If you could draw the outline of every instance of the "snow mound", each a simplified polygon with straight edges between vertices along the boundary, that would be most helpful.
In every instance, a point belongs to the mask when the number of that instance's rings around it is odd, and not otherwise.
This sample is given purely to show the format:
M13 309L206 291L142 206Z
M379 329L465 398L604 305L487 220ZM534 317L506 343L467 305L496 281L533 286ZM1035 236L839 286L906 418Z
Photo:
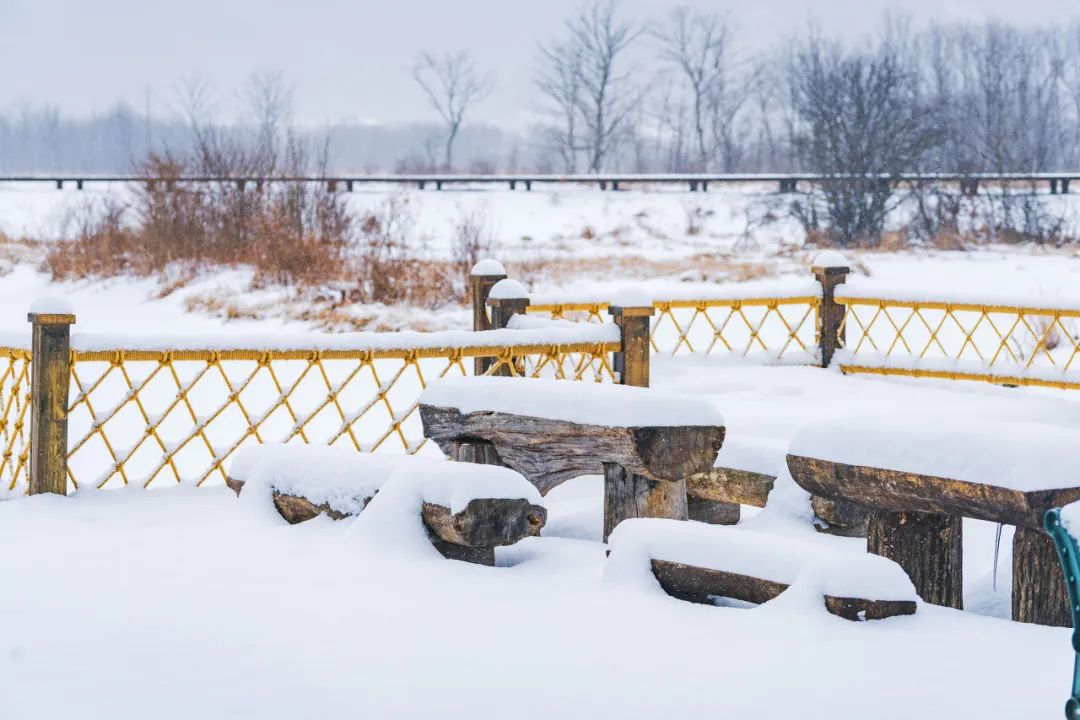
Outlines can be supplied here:
M65 315L74 315L74 310L72 304L65 298L57 296L43 296L35 299L32 303L29 312L33 314L50 315L48 314Z
M529 296L527 291L521 283L512 279L503 279L496 283L492 288L489 295L489 299L513 299L528 298Z
M377 493L395 472L405 469L422 475L446 463L436 460L385 454L361 453L344 448L295 444L269 444L246 447L238 453L229 470L230 478L245 483L244 494L267 491L300 496L318 505L325 504L337 511L349 515L357 515L364 509L366 501Z
M723 426L723 416L711 402L697 397L660 392L652 389L608 384L559 380L497 377L446 378L432 384L421 394L420 402L432 406L458 408L462 413L483 412L497 412L522 415L576 423L617 427L675 426Z
M641 518L624 521L616 527L609 539L610 554L605 577L614 582L656 590L659 586L651 571L651 560L662 560L755 577L788 585L811 585L823 595L871 600L916 601L917 597L911 581L898 564L877 555L826 549L819 544L738 528L672 520Z
M634 285L630 286L623 286L615 292L611 300L611 305L617 307L652 307L653 303L652 295L641 285Z
M464 510L471 501L477 499L524 499L533 504L543 506L542 498L536 488L517 472L505 467L445 461L427 464L422 468L410 464L403 466L391 476L350 529L350 534L367 546L392 549L406 554L442 558L431 544L420 517L423 503L442 505L454 513Z
M472 268L470 272L471 276L491 276L506 275L506 271L503 265L497 260L490 258L486 258L478 261Z
M852 465L860 465L934 476L1025 492L1047 490L1076 486L1074 448L1080 444L1080 432L1044 423L988 421L964 414L942 419L919 416L886 415L882 416L854 416L805 426L793 438L789 446L789 454Z
M830 268L837 267L850 267L848 260L840 253L834 250L826 250L817 254L812 262L812 267Z

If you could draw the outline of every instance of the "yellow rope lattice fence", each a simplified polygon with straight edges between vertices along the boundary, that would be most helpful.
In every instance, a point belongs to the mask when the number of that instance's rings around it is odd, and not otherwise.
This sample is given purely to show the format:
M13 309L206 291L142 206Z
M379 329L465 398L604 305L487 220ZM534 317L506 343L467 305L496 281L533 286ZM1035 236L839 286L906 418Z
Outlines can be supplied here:
M68 471L73 486L150 485L165 482L203 483L224 478L227 461L245 444L256 442L304 442L346 446L365 452L418 453L426 448L416 407L419 393L432 379L454 374L471 374L473 357L492 358L489 373L599 381L614 379L609 355L619 349L616 342L374 350L294 350L72 351ZM29 351L8 348L3 353L1 426L5 452L0 474L10 493L26 483Z
M807 296L696 300L657 300L652 303L657 313L652 322L650 342L654 352L675 355L694 352L709 354L732 353L743 357L761 353L774 359L795 362L811 362L816 350L815 334L821 297ZM529 313L544 314L556 319L571 319L592 322L606 322L609 303L544 303L527 307Z
M984 381L1001 384L1080 389L1080 342L1077 325L1080 310L951 302L924 301L867 297L840 297L836 300L846 306L842 332L845 337L844 350L836 355L844 372L886 375Z

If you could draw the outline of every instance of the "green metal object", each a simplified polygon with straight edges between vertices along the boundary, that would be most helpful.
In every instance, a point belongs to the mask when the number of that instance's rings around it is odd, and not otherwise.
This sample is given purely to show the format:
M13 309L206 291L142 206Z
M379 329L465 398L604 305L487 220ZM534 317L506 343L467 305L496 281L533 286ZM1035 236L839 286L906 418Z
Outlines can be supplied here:
M1048 511L1043 518L1044 528L1053 539L1064 574L1070 602L1070 611L1073 629L1072 644L1075 653L1073 682L1071 696L1065 706L1065 716L1070 720L1080 720L1080 551L1075 540L1061 523L1061 510L1056 508Z

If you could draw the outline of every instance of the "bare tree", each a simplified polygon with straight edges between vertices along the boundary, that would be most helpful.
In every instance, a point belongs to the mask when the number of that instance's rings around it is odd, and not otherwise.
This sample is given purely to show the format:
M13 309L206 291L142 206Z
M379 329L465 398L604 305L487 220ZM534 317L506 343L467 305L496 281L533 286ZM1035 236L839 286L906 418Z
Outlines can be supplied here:
M564 173L574 173L577 169L577 156L581 148L579 115L582 87L582 54L580 46L572 40L556 41L540 47L541 67L535 80L536 86L545 100L544 111L553 118L553 123L544 128L548 144L555 150L561 160Z
M422 54L413 70L414 79L423 91L432 107L436 110L446 127L444 168L448 170L453 166L453 146L468 110L489 95L492 89L491 79L478 73L466 52L448 53L439 58L429 53Z
M894 191L898 174L918 167L921 158L937 142L938 130L920 93L918 75L897 43L886 40L875 51L845 52L836 44L813 37L795 54L789 69L791 102L798 121L794 141L806 168L830 177L819 186L824 202L820 208L813 190L805 205L797 205L797 213L808 227L815 228L823 216L832 241L845 245L858 244L877 245L888 213L896 204Z
M629 71L622 69L622 58L626 50L642 32L634 24L617 20L615 0L592 0L578 15L567 23L570 40L580 53L580 91L577 104L584 128L583 145L587 155L589 172L599 172L622 138L635 108L641 97L641 90L635 86Z
M259 164L274 167L286 142L286 131L291 126L293 106L293 88L286 81L281 70L263 70L250 75L241 95L241 100L247 117L255 122L256 139L255 150L261 156Z
M672 11L667 25L654 33L660 44L662 59L674 66L686 84L690 95L690 114L696 156L695 171L706 171L719 162L725 171L733 170L735 157L735 116L748 98L750 83L741 82L735 76L735 61L732 57L729 26L720 16L690 12L683 6Z

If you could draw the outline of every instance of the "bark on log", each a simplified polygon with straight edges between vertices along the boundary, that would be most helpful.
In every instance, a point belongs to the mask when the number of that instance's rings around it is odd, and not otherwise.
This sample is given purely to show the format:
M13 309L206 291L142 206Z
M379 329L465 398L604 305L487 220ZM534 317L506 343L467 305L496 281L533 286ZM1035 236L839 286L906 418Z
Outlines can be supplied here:
M1052 540L1045 532L1017 527L1013 543L1012 602L1012 620L1059 627L1072 627L1068 594L1060 562Z
M687 497L688 519L695 521L718 525L733 525L738 523L741 515L741 505L734 503L713 501L694 497L688 493Z
M453 544L474 547L490 547L513 544L526 537L538 535L547 518L547 512L544 507L531 504L526 499L474 499L461 511L454 513L444 506L427 502L423 503L421 514L426 527L440 539Z
M692 475L687 478L687 491L690 496L706 500L739 504L757 507L764 507L775 480L774 476L742 470L719 467L714 467L704 472Z
M760 604L773 599L788 588L787 584L751 576L653 559L651 563L653 573L663 589L671 596L691 602L709 603L710 597L723 597L756 604ZM916 613L916 604L910 601L881 601L823 595L823 601L828 612L848 620L880 619L901 615L908 615Z
M447 455L454 456L458 442L489 441L504 464L522 474L543 493L572 477L603 473L603 463L617 463L633 473L654 480L680 480L711 469L724 438L724 427L696 426L623 428L581 424L564 421L492 412L461 413L458 409L421 405L420 410L425 436L434 440Z
M962 543L962 517L913 512L895 512L876 510L870 514L867 533L867 548L869 552L888 558L898 563L910 577L920 598L929 603L963 610Z
M1080 487L1065 487L1049 490L1026 492L978 483L865 466L856 466L794 455L787 455L788 466L795 481L812 494L834 499L843 499L881 510L907 511L974 518L1040 530L1045 511L1080 499Z
M634 473L615 463L604 463L605 491L604 529L603 538L605 542L616 526L625 519L643 517L688 520L688 512L685 480L668 481L651 479Z
M821 522L814 525L818 531L837 536L848 537L866 537L868 520L870 512L866 507L848 501L837 499L831 499L819 496L812 496L811 503L815 515Z
M455 452L450 456L457 461L488 465L505 466L492 443L481 441L463 441L455 444Z
M323 513L334 520L341 520L350 515L331 508L328 504L317 504L301 496L281 493L275 490L272 494L274 504L280 515L291 524L297 524L314 518ZM227 486L239 495L245 483L235 479L227 477L225 482ZM371 496L363 499L364 508L370 502Z

